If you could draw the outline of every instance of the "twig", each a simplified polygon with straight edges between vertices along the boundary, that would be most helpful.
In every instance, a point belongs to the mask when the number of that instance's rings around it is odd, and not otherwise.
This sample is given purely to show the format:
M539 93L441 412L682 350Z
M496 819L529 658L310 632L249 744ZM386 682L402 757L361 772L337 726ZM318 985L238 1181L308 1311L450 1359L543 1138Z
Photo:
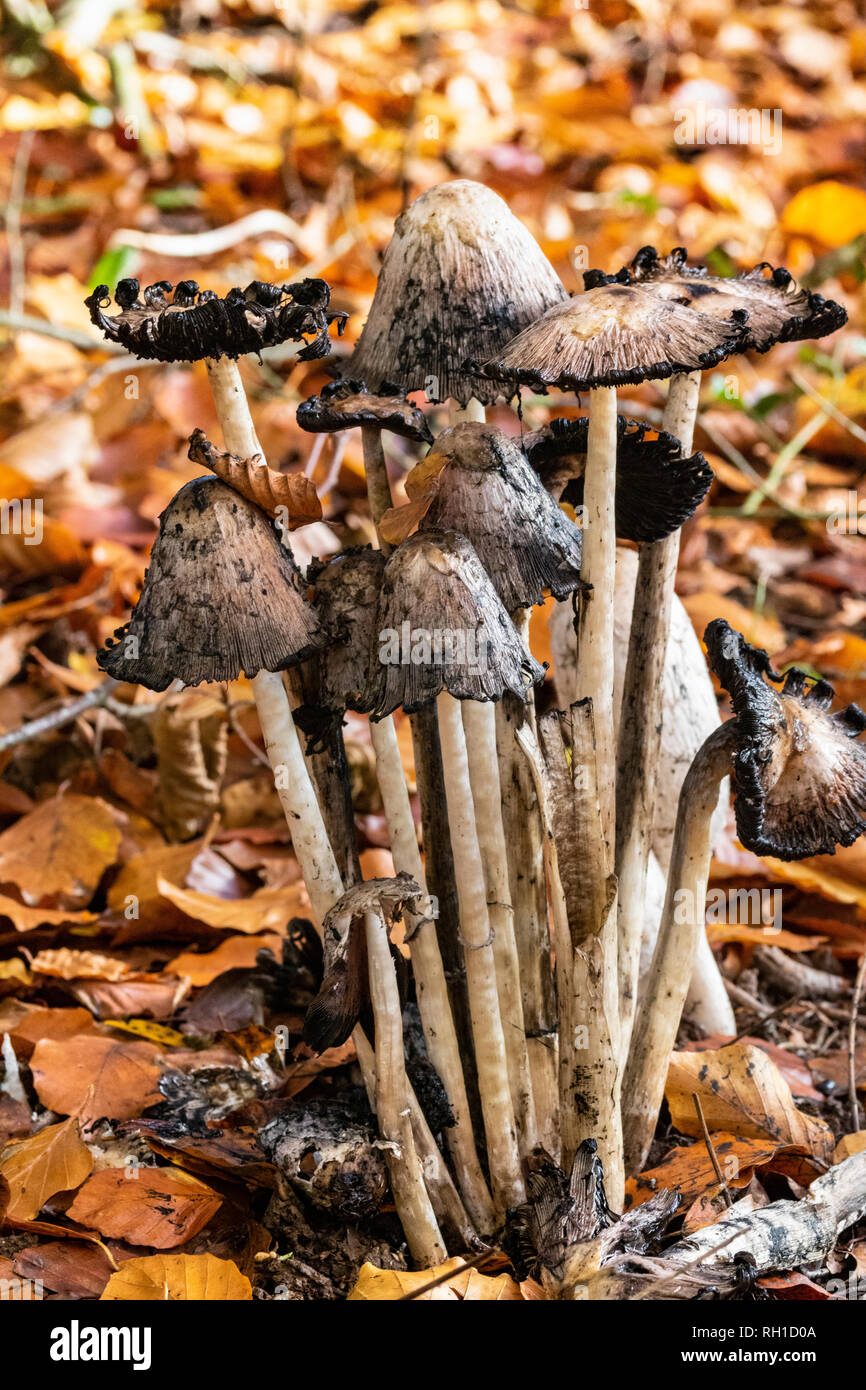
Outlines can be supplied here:
M131 706L112 698L114 690L119 689L119 683L110 677L74 701L24 724L17 729L0 735L0 753L57 729L73 721L89 709L105 707L118 717L138 717L151 714L157 709L158 705ZM172 687L166 694L172 693Z
M735 1036L727 1046L732 1046L751 1034L757 1029L802 1001L802 995L795 995L772 1010L759 1016L750 1027L743 1030ZM811 1011L813 1006L808 1006ZM760 1007L756 999L755 1003Z
M857 1018L866 969L866 951L860 958L855 984L850 1017L848 1037L848 1052L849 1097L852 1119L852 1132L857 1133L860 1128L860 1116L856 1080L857 1067L856 1062Z
M725 1204L729 1208L734 1204L714 1150L698 1093L693 1093L693 1100L706 1148L712 1164Z
M270 764L268 757L245 732L236 716L236 710L240 707L248 708L254 706L254 702L246 701L227 702L226 701L226 711L230 727L251 754L255 760L269 768Z
M802 427L777 455L766 480L749 495L743 505L742 514L748 516L755 512L765 496L774 496L775 490L784 479L786 470L823 426L829 414L823 407ZM776 496L775 501L781 500Z
M828 400L801 374L795 371L790 371L789 376L796 386L819 405L824 413L859 440L866 443L866 431L859 426L847 416L834 404Z
M96 351L127 356L126 351L121 344L108 341L65 326L51 323L47 320L12 311L0 310L0 327L5 327L17 332L34 332L43 336L67 342L84 351Z
M25 193L29 166L35 134L33 130L25 130L19 137L13 166L9 198L5 219L6 223L10 281L9 306L11 313L21 313L24 301L25 267L24 250L21 235L21 211Z

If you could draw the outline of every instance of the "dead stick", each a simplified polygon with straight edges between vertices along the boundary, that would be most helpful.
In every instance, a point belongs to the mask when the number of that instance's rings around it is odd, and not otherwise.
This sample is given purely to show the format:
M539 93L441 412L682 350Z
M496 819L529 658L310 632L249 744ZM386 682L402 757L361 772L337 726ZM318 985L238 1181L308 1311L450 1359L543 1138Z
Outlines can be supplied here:
M693 1093L693 1100L699 1123L702 1131L703 1139L722 1193L726 1206L730 1208L733 1204L731 1196L714 1150L698 1093Z
M856 1046L857 1018L866 969L866 951L860 958L854 989L849 1026L848 1040L849 1062L849 1096L852 1118L852 1133L859 1132L860 1120L856 1081Z

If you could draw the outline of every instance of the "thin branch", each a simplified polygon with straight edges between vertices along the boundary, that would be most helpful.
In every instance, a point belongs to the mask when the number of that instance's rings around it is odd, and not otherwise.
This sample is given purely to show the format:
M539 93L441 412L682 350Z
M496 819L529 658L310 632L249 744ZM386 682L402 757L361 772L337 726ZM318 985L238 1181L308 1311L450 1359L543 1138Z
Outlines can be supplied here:
M83 351L97 351L126 356L126 350L123 346L65 326L51 323L47 320L16 312L0 310L0 327L5 327L17 332L27 331L69 343Z
M857 1133L860 1128L860 1116L856 1080L857 1065L856 1059L857 1027L859 1004L866 974L866 951L860 958L854 989L848 1033L848 1054L849 1097L852 1119L852 1132Z
M725 1204L729 1209L733 1204L733 1200L722 1172L717 1157L715 1153L698 1093L693 1093L693 1100L705 1145L713 1167Z
M402 1296L398 1301L412 1301L419 1298L424 1294L438 1287L459 1275L465 1270L472 1269L485 1261L492 1252L486 1248L475 1256L465 1257L462 1265L458 1268L449 1270L416 1289Z

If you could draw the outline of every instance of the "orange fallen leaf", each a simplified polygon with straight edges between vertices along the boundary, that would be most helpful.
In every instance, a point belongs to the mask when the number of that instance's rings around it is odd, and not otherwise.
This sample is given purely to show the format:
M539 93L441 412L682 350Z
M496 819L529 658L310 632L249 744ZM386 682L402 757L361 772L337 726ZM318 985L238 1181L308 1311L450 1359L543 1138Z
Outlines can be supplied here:
M135 1245L167 1249L176 1247L199 1232L216 1213L222 1204L222 1197L198 1179L178 1168L141 1166L132 1170L112 1168L93 1173L79 1190L67 1214L70 1219L97 1231L103 1236L121 1238Z
M109 807L97 798L72 794L54 796L0 834L0 881L15 883L27 903L34 906L48 900L67 907L81 907L89 903L104 871L115 862L121 841L121 832Z
M59 1124L49 1126L23 1141L7 1146L0 1158L0 1169L9 1186L10 1198L7 1215L22 1220L32 1220L50 1197L59 1192L75 1189L88 1177L93 1165L92 1155L80 1138L78 1122L74 1117Z
M189 916L214 928L236 930L250 935L285 927L289 919L299 911L304 889L301 884L279 889L263 889L246 899L228 900L194 890L181 888L160 876L157 881L160 893Z
M658 1190L680 1188L682 1205L686 1206L717 1184L717 1177L703 1140L692 1144L673 1148L658 1165L628 1179L626 1183L626 1211L650 1199ZM729 1187L736 1189L747 1187L756 1169L770 1163L780 1147L777 1143L763 1139L740 1138L729 1132L721 1131L711 1134L711 1140L722 1172Z
M259 936L237 936L228 938L212 951L198 954L189 950L176 957L165 967L171 974L186 977L195 988L206 985L225 971L234 968L252 968L255 964L258 951L267 948L279 959L282 946L282 938L275 933Z
M136 1117L147 1107L161 1099L157 1084L163 1068L157 1063L158 1050L144 1041L120 1041L95 1034L82 1034L65 1041L46 1040L38 1043L30 1060L34 1086L43 1105L62 1114L79 1116L83 1122L99 1118L128 1119Z
M450 1277L432 1289L418 1295L417 1301L524 1301L519 1285L507 1274L492 1277L481 1274L475 1269L467 1269L461 1259L453 1258L436 1267L418 1271L380 1269L370 1263L363 1264L355 1284L348 1296L348 1301L397 1301L452 1271Z
M36 1008L27 1013L10 1031L12 1041L18 1054L29 1057L38 1042L45 1039L63 1040L83 1032L92 1032L94 1028L93 1018L85 1008Z
M702 639L705 630L712 619L725 618L735 630L742 632L747 641L766 650L771 654L778 652L786 645L785 629L778 622L758 615L740 603L725 596L710 592L703 592L683 596L683 602L697 634Z
M101 1297L101 1301L252 1301L252 1286L233 1261L220 1259L209 1254L199 1255L178 1254L174 1255L158 1255L128 1260L111 1277Z
M0 916L9 918L18 932L28 932L44 925L57 926L72 924L84 925L96 920L96 914L86 911L59 910L26 906L7 896L0 894Z

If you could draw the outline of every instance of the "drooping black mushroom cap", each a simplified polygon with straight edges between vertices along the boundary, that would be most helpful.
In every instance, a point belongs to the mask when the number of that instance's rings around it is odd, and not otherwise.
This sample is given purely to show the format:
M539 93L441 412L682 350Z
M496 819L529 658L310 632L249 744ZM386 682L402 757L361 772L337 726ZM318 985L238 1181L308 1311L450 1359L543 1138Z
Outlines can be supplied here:
M216 478L201 477L182 487L160 518L160 526L141 595L130 619L98 655L99 666L115 678L162 692L176 679L188 685L236 679L242 670L250 677L262 670L277 671L304 660L329 640L313 607L301 593L299 570L266 514Z
M303 360L325 357L331 350L328 326L336 321L340 333L347 315L329 310L330 290L324 280L310 279L287 285L253 281L244 289L232 289L222 299L212 291L201 291L195 281L181 281L173 290L169 282L158 282L141 292L138 280L132 278L119 281L115 293L118 315L104 313L111 301L107 285L99 285L85 301L93 323L109 338L140 358L172 362L239 356L287 341L311 340L298 355Z
M524 700L531 685L543 678L544 670L528 653L470 542L457 532L431 531L414 535L398 546L387 562L383 580L378 657L382 670L382 685L372 716L379 719L401 707L409 714L434 700L445 689L455 698L482 701L499 700L507 689Z
M347 1040L358 1021L367 996L365 935L362 918L370 911L381 912L389 926L406 906L418 907L426 897L416 881L408 873L402 872L393 878L377 878L353 885L327 913L322 924L324 955L324 977L319 992L307 1011L303 1033L304 1041L318 1052L340 1045Z
M424 390L431 402L453 399L463 405L473 397L488 405L502 392L498 386L463 367L468 358L484 361L498 353L509 340L567 295L560 279L532 236L495 192L471 180L455 180L427 190L400 215L383 260L374 300L353 355L340 369L343 374L366 381L370 389L379 390L385 382L399 381L407 391Z
M484 375L508 384L513 392L523 383L541 392L552 386L576 391L638 383L708 368L742 348L745 312L734 307L726 319L707 316L671 300L662 299L646 286L612 283L596 286L555 306L505 346L501 352L476 369Z
M392 383L383 383L379 393L370 392L363 381L341 379L326 386L319 395L305 400L298 406L296 418L300 428L315 433L329 433L360 426L373 426L410 439L430 444L434 440L429 425L422 411L410 402L400 387Z
M691 517L709 491L714 475L704 456L698 452L684 459L678 439L665 431L656 431L644 423L617 416L617 473L615 503L616 532L619 537L640 543L663 540ZM588 420L557 417L540 429L523 437L523 446L530 463L555 497L577 508L583 504L583 474L587 452Z
M465 422L442 432L421 466L428 477L439 459L443 464L432 484L430 506L418 529L459 531L469 539L507 611L542 603L545 588L561 600L580 586L581 532L551 498L527 462L518 442L487 424Z
M866 714L855 704L830 714L834 690L825 680L814 680L800 669L790 669L783 677L773 670L767 653L750 645L724 619L716 619L703 634L713 672L730 695L736 718L737 750L732 761L737 829L742 843L753 852L789 861L834 852L837 845L850 846L866 829L866 746L854 741L866 727Z
M748 314L744 346L763 353L776 343L823 337L841 327L847 320L847 313L840 304L798 286L788 270L764 262L734 277L720 277L711 274L706 267L688 264L686 248L678 247L662 258L653 246L644 246L629 265L610 275L595 270L584 272L585 289L608 284L645 285L664 297L714 317L728 318L732 309L744 309Z

